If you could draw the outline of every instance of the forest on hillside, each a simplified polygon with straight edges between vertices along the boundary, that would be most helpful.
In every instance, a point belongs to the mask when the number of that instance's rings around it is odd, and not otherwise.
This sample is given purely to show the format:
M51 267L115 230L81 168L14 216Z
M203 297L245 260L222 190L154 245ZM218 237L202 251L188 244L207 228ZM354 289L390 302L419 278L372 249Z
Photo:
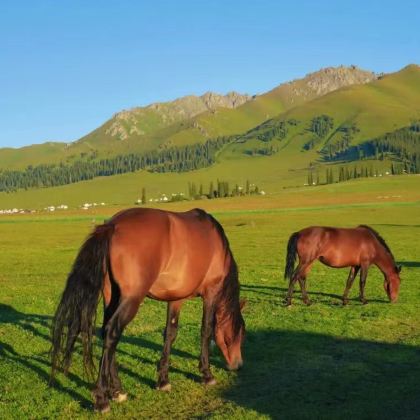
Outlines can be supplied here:
M205 142L182 146L174 146L149 152L124 154L100 160L93 154L69 164L62 163L57 164L29 166L23 170L0 170L0 191L10 192L22 189L58 186L92 179L96 177L116 175L141 170L153 172L187 172L210 166L215 163L217 153L226 145L234 142L245 143L251 139L256 139L261 146L245 149L244 153L250 155L271 155L279 152L278 144L288 136L289 129L300 124L296 119L288 120L270 120L242 135L218 137ZM303 152L319 147L320 163L356 162L368 159L383 160L387 157L393 161L390 171L394 173L420 173L420 122L416 121L410 125L357 144L352 144L355 134L361 130L353 123L343 124L334 130L334 119L327 114L313 117L305 131L311 134L310 140L303 145ZM346 175L341 175L340 180L351 179ZM332 180L331 175L326 175L326 180Z
M92 179L96 177L116 175L141 170L147 170L151 172L186 172L209 166L215 162L216 154L224 145L235 140L234 136L220 137L208 140L204 143L175 147L138 154L133 153L97 160L90 157L84 160L79 160L71 164L47 165L28 166L25 170L6 170L0 171L0 191L12 192L20 189L59 186Z

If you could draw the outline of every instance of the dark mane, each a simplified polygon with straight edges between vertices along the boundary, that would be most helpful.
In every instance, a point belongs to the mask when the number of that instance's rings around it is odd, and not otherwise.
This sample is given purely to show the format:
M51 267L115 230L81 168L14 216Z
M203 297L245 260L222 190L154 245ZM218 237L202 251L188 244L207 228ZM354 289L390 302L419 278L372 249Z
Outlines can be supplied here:
M226 254L226 257L230 259L230 264L229 271L223 282L222 288L220 290L215 303L219 308L222 305L224 313L228 316L232 317L233 329L235 337L239 334L241 327L245 324L241 313L239 293L240 291L240 284L238 278L238 270L236 262L232 253L228 239L222 226L213 216L201 209L195 209L198 213L199 217L210 221L216 229L221 237Z
M385 241L376 230L375 230L369 226L365 225L359 225L358 227L364 228L370 231L376 238L379 242L386 250L391 256L395 263L395 261L394 257L392 253L392 252L389 247Z

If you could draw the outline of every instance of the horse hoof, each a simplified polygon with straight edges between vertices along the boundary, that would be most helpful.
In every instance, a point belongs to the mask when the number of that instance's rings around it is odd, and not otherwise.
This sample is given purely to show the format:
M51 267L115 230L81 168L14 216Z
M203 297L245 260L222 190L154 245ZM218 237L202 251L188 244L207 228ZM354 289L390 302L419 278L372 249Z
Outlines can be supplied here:
M204 379L204 384L207 386L212 386L217 384L217 380L216 382L215 378L210 378L205 380Z
M347 300L343 300L342 305L345 306L350 302Z
M118 392L117 394L113 396L112 400L118 403L121 403L127 400L128 394L126 393Z
M312 303L312 302L308 300L309 301L304 301L304 303L306 306L310 306Z
M98 412L102 414L108 413L110 410L111 409L109 403L105 403L105 404L96 405L94 409L94 411Z
M167 392L171 391L171 385L169 382L161 385L158 385L157 388L159 391Z

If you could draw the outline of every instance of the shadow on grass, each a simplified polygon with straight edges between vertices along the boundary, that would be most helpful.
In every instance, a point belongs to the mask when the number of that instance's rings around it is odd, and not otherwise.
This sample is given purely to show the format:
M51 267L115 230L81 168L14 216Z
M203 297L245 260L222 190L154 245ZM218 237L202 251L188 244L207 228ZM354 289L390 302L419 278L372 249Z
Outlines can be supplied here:
M288 290L285 286L285 288L274 286L246 285L242 284L240 289L246 292L249 291L255 293L279 298L279 302L283 303ZM331 293L319 292L308 290L308 295L311 300L311 296L317 296L326 297L334 299L334 301L324 300L316 303L326 303L331 304L335 306L342 303L342 295L335 294ZM368 302L375 303L388 303L388 300L385 296L384 299L369 299L369 295L366 298ZM296 302L296 300L301 300L301 295L300 291L296 286L293 296L293 302ZM349 301L360 302L359 298L354 297L348 299Z
M387 226L398 227L415 228L420 228L420 225L412 224L397 224L381 223L377 223L375 224L371 224L371 226Z
M34 314L26 314L18 311L14 308L12 306L0 303L0 324L14 324L36 336L40 337L46 340L50 340L49 336L40 331L39 327L41 327L49 329L51 324L51 318L50 316Z
M50 336L44 332L50 329L52 317L44 315L32 314L25 314L8 305L0 303L0 324L10 324L16 326L38 338L46 341L49 349L50 343ZM33 372L46 384L50 379L50 361L48 351L38 354L27 355L18 353L13 346L4 341L0 341L0 356L2 360L24 368ZM125 344L125 349L120 346L117 350L117 354L132 358L137 363L157 365L164 343L157 343L135 336L123 336L119 344ZM67 394L74 399L78 400L84 408L91 406L91 401L72 389L63 385L59 379L60 374L53 383L54 388ZM118 366L121 372L147 386L154 388L155 382L133 370L125 367L123 363ZM93 384L88 383L83 379L70 371L66 377L77 387L92 388ZM170 372L178 372L190 379L198 382L202 379L196 374L172 367ZM198 363L198 357L179 349L173 348L171 353L182 358L196 358ZM141 356L141 347L156 352L156 358L152 360ZM100 329L97 327L96 356L100 355L102 344ZM75 353L81 354L80 343L76 346ZM128 343L130 350L126 351Z
M15 351L12 346L4 342L0 341L0 357L7 362L26 368L36 374L43 382L48 383L50 379L49 372L50 365L45 357L33 355L33 356L22 355ZM61 392L64 392L74 399L80 402L81 407L86 408L90 407L92 405L90 400L86 399L84 396L70 388L63 385L57 380L55 380L54 387ZM68 376L70 380L79 386L88 386L88 384L76 375L69 373Z
M243 368L237 375L234 385L225 392L223 396L238 405L275 418L291 419L320 418L367 418L371 419L398 418L420 418L420 347L359 340L342 339L326 335L302 332L267 330L248 333L244 350L245 364Z
M420 262L414 261L399 261L395 264L400 265L403 267L414 268L420 268Z

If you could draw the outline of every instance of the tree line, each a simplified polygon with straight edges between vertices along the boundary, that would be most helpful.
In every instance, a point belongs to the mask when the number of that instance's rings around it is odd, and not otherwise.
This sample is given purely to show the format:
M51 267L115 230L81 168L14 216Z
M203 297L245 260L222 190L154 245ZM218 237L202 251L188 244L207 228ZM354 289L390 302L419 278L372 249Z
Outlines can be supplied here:
M311 167L308 169L307 178L307 185L315 185L330 184L340 182L344 182L349 180L361 178L376 177L382 176L382 173L379 172L378 168L373 169L373 165L354 165L353 167L345 166L335 167L337 168L329 167L326 168L322 177L319 170ZM388 173L394 175L403 173L403 168L399 165L392 163Z
M245 188L236 183L233 185L228 181L218 179L216 182L210 181L207 189L202 183L198 184L191 182L188 183L188 197L191 199L195 199L206 198L211 199L229 197L242 196L247 195L260 194L261 190L256 184L250 182L250 180L246 180Z
M304 144L303 149L307 151L313 149L321 140L325 138L333 127L334 126L334 122L333 118L327 115L323 114L324 115L317 116L312 119L308 128L308 131L312 133L312 137L309 141Z
M264 194L256 184L250 182L250 180L246 180L245 187L241 186L237 183L233 185L228 181L216 179L218 180L216 182L210 181L207 188L202 183L188 182L188 193L186 197L183 193L172 194L167 201L170 202L188 200L195 200L205 198L212 199L230 197L251 195L263 193ZM141 190L141 198L136 201L136 204L147 204L147 198L146 189L144 186Z
M398 171L410 173L420 173L420 122L416 121L410 125L385 134L374 139L366 141L357 145L348 145L342 148L332 149L324 156L324 160L329 161L348 161L370 159L383 160L387 157L398 161L399 164L394 163L391 167L391 171L397 172Z
M172 147L165 149L141 153L133 153L97 160L79 160L71 164L56 164L29 166L23 170L0 170L0 191L13 191L21 189L58 186L88 180L102 176L109 176L142 170L147 170L151 172L182 172L194 170L209 166L215 162L217 152L225 145L235 140L238 136L226 136L210 139L203 143L198 143L184 146Z

